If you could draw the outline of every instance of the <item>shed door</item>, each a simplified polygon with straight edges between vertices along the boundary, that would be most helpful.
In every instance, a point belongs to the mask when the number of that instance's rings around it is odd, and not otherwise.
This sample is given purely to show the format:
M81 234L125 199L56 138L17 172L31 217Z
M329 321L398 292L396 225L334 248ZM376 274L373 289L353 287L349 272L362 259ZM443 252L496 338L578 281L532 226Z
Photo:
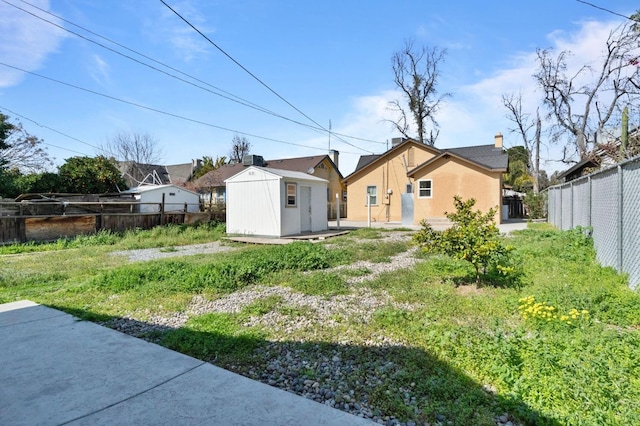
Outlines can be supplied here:
M300 216L301 232L310 232L312 229L312 222L311 199L311 188L307 186L300 186Z

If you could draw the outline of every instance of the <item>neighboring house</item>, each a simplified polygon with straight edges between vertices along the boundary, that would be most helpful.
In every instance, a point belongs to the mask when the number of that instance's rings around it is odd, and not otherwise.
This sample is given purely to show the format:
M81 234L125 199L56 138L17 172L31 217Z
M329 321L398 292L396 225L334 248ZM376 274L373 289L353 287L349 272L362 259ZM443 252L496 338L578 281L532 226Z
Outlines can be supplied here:
M197 159L189 163L170 165L164 165L144 164L131 161L121 161L117 162L117 166L128 187L132 188L144 185L159 185L168 184L183 185L188 182L201 165L201 160Z
M307 173L263 167L248 166L226 180L226 204L227 214L226 229L228 234L234 234L279 237L290 235L327 230L326 202L327 180L315 177Z
M627 145L623 147L621 136L605 138L605 142L599 144L589 153L587 158L578 162L574 165L557 176L559 182L568 182L595 172L602 168L613 166L622 161L637 156L640 152L640 128L636 127L628 132Z
M138 211L144 213L159 212L162 204L165 212L185 211L190 212L200 212L200 198L199 194L188 190L182 187L171 184L163 185L145 185L129 189L119 194L124 197L131 196L140 203Z
M476 208L486 212L491 208L497 208L496 220L500 221L500 211L502 203L502 174L508 170L508 156L503 147L503 136L497 133L494 144L447 149L442 150L410 139L395 138L391 149L380 155L361 156L355 171L343 180L347 187L347 219L359 221L367 220L389 222L401 222L407 225L416 225L423 219L436 222L446 220L445 213L454 211L453 198L458 195L465 199L476 198ZM370 214L367 205L367 194L370 194Z
M226 188L225 181L245 168L251 166L266 167L298 172L308 174L328 181L325 199L327 207L327 217L331 220L336 219L336 194L340 196L341 212L341 217L346 217L345 199L346 193L346 187L342 182L343 177L338 168L338 151L331 151L331 155L322 155L284 159L266 160L259 156L254 155L246 156L242 163L228 164L207 173L194 181L194 187L202 194L204 203L224 203L226 199Z

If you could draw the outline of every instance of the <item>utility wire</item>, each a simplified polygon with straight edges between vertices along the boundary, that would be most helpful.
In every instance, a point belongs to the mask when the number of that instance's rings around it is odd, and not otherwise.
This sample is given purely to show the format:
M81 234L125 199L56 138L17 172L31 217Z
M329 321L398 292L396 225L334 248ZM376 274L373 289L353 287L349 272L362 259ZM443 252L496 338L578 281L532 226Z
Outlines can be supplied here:
M164 67L212 88L225 94L222 94L199 85L132 57L71 30L64 27L5 0L0 0L9 5L47 23L96 45L151 69L190 85L239 104L310 129L324 132L325 129L297 121L260 106L254 103L191 75L113 40L72 22L58 15L52 13L24 0L17 0L53 17L80 29L86 32ZM385 144L385 142L376 141L337 133L333 133L347 138L356 139L379 144Z
M634 22L638 22L637 21L627 16L608 9L591 3L583 0L575 0L578 2L609 13L626 19Z
M296 111L320 128L326 132L331 133L330 131L310 117L287 100L258 77L240 63L203 33L196 27L163 0L159 0L163 4L190 27L239 67L268 90ZM369 150L359 147L344 140L339 139L344 143L362 151L374 153Z
M0 108L5 110L16 116L20 117L33 123L40 127L45 128L66 137L76 141L93 148L100 150L100 148L96 146L90 144L86 142L69 135L68 135L50 127L41 124L31 119L11 110L8 108L0 106Z
M324 149L312 146L294 143L266 137L224 127L198 120L150 107L102 93L49 77L1 62L0 65L28 74L82 91L123 103L171 117L214 128L243 135L265 140L273 142L296 146L317 150L324 151ZM358 155L360 153L346 152L345 153Z
M50 127L39 123L34 120L0 105L0 110L4 110L10 113L14 116L16 116L33 123L38 126L52 131L66 137L95 148L94 146L80 140ZM56 145L40 140L40 143L60 149L64 150L85 156L90 156L84 153L67 148Z

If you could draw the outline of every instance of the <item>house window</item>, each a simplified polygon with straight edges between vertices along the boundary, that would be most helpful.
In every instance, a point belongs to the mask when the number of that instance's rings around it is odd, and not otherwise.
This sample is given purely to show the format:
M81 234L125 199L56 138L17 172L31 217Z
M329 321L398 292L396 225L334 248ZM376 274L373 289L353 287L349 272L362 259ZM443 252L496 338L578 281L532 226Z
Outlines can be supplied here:
M297 203L297 184L293 183L287 183L286 186L287 196L286 203L286 207L296 207Z
M370 204L373 205L377 205L377 186L367 186L367 194L369 194L370 198ZM367 201L365 198L365 203L366 205Z
M432 196L432 180L428 179L430 180L420 180L418 183L418 197L421 198L431 198Z
M406 189L405 193L408 194L413 194L413 184L409 183L407 184L406 185Z

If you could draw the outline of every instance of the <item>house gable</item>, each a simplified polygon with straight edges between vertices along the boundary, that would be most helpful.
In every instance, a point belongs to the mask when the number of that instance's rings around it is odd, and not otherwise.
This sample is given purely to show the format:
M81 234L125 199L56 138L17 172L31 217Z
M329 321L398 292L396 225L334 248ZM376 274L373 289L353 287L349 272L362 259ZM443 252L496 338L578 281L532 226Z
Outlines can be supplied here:
M405 174L407 170L439 154L441 151L437 148L408 139L380 155L374 156L364 156L367 161L360 161L355 171L342 180L345 184L349 184L353 181L359 179L364 175L377 168L389 161L399 161Z

